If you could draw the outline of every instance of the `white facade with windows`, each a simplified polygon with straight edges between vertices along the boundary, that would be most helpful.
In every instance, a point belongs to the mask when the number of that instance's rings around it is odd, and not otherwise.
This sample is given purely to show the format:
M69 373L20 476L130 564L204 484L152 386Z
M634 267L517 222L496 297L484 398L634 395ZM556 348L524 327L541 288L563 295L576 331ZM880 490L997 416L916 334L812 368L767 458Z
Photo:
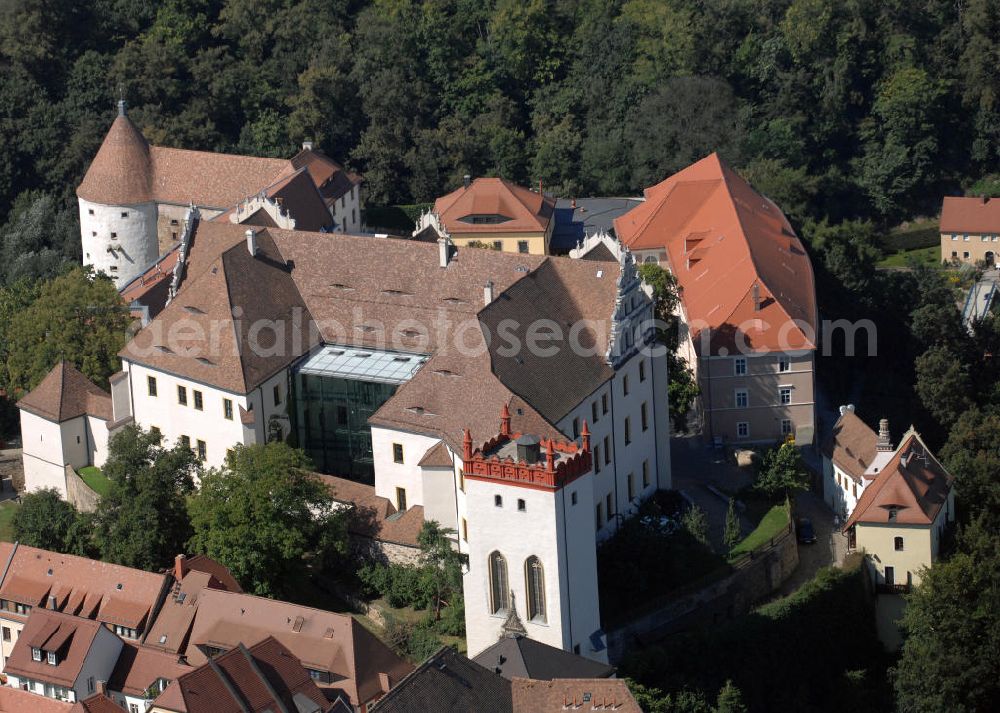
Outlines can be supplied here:
M135 205L104 205L78 198L79 207L83 260L83 265L92 265L96 271L105 273L114 280L116 286L120 288L140 274L155 261L158 255L157 228L158 211L155 202L148 202Z

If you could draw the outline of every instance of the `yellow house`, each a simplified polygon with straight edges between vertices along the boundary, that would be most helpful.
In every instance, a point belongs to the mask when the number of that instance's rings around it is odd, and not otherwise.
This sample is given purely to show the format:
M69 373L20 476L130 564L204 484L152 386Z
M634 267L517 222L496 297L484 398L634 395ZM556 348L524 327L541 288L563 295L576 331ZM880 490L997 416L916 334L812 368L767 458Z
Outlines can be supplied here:
M992 199L988 197L946 197L943 201L940 225L941 255L942 261L956 260L969 263L981 262L991 266L998 263L997 256L1000 251L1000 199Z
M875 478L865 489L844 527L850 549L863 550L878 595L877 610L880 636L889 649L897 647L900 641L896 623L903 610L902 594L919 584L923 570L930 567L938 559L942 537L948 524L954 521L955 514L952 478L912 428L901 439L899 446Z
M548 254L554 223L555 198L511 183L501 178L478 178L472 181L467 177L462 187L436 200L432 210L421 215L413 232L414 238L432 240L448 236L455 246L477 245L503 251L542 255Z

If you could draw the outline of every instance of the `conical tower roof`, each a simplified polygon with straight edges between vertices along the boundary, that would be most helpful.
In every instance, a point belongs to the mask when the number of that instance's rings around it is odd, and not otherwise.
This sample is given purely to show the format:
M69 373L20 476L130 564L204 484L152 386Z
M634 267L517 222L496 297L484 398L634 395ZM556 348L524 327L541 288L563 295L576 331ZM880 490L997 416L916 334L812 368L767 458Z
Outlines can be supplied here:
M131 205L150 201L151 165L148 144L142 134L126 114L124 102L120 102L118 114L77 191L77 195L85 200L108 205Z

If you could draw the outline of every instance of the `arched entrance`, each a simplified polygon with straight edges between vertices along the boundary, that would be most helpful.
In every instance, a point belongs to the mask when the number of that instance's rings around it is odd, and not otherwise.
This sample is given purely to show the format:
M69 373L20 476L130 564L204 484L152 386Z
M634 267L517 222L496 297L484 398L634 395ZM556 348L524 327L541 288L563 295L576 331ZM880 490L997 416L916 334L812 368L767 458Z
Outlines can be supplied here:
M995 255L994 251L987 251L984 256L984 260L988 267L993 267L995 264Z

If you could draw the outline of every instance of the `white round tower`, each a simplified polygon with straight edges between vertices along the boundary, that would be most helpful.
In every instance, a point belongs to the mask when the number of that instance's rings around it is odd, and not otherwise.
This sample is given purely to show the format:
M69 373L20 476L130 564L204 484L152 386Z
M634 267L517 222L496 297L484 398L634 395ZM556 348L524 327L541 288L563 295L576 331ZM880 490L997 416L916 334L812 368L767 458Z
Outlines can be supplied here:
M83 263L111 277L119 289L124 286L154 262L158 256L157 223L157 207L151 196L152 170L148 144L138 129L127 116L125 102L120 100L117 116L77 191L79 204Z

